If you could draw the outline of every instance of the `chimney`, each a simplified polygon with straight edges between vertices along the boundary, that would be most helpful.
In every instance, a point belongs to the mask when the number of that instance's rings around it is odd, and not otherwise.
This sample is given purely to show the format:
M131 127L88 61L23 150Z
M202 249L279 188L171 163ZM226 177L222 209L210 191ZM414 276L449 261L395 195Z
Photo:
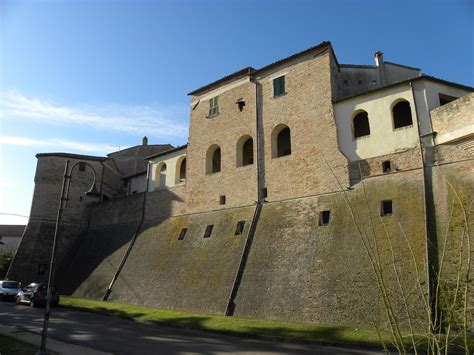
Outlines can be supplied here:
M142 144L143 146L147 146L148 144L148 139L145 135L142 140Z
M379 67L383 65L383 52L381 52L380 50L374 53L374 58L376 66Z

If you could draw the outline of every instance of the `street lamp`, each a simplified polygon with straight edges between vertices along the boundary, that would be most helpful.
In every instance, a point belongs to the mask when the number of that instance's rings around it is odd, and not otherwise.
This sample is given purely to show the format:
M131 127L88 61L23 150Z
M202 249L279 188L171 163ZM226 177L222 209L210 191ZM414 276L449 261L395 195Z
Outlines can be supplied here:
M40 348L36 354L37 355L44 355L46 346L47 334L50 315L51 301L51 290L54 279L54 266L57 242L60 232L60 223L63 210L67 203L72 176L73 169L80 164L84 164L92 169L93 175L93 183L90 189L85 194L90 197L100 197L100 194L96 186L96 173L92 165L86 162L77 162L69 168L69 160L66 160L61 191L61 195L57 215L51 256L48 276L47 295L47 299L43 324L41 343Z

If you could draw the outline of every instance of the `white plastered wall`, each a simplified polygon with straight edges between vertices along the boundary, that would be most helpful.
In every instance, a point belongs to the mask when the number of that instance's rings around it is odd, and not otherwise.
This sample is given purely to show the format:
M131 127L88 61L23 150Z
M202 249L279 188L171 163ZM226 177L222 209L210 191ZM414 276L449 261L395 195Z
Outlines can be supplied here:
M154 158L149 161L151 165L150 170L150 174L151 174L149 182L148 191L153 191L156 189L176 186L185 184L185 182L179 181L179 170L182 160L186 158L186 148L185 148ZM160 168L162 167L163 163L166 164L166 172L165 185L160 187Z
M338 133L339 146L342 153L351 161L355 161L398 152L418 146L418 138L417 119L414 102L410 85L407 84L381 90L341 101L334 104L334 109ZM391 109L398 100L405 100L409 102L411 109L413 122L410 126L394 129ZM370 135L354 139L352 121L354 113L359 110L363 110L368 113L370 129Z

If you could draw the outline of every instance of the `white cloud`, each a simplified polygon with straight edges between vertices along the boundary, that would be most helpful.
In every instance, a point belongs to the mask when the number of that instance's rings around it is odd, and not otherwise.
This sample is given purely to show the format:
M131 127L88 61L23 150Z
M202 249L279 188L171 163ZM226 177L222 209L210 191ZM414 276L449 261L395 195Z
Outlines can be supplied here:
M56 138L46 139L38 139L25 137L9 136L0 136L0 145L8 145L41 148L56 149L60 151L66 150L67 151L73 151L80 152L101 154L103 155L117 150L117 147L112 145L97 143L87 143ZM121 147L122 150L128 147Z
M69 107L36 98L28 98L17 91L10 90L0 93L0 118L22 120L32 120L39 122L56 125L81 125L91 127L95 129L120 132L135 135L144 135L161 138L186 138L188 130L187 126L177 121L178 115L182 115L186 112L184 108L170 107L109 105L98 107L93 106L85 107Z

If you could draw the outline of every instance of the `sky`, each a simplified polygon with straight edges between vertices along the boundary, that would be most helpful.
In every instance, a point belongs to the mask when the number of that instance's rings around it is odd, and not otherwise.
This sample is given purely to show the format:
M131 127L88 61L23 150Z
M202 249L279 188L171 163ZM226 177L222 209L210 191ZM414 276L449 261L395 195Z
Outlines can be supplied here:
M383 50L385 60L421 68L423 73L474 87L473 63L474 49L474 0L391 1L340 0L336 1L271 0L223 0L219 1L197 0L150 1L138 0L107 1L87 0L48 1L0 0L0 223L25 223L29 214L33 192L36 161L35 154L41 152L66 152L102 156L113 151L140 144L142 136L147 135L150 144L168 143L176 145L187 143L190 100L186 93L247 66L258 68L327 40L331 41L340 64L373 64L373 52Z

